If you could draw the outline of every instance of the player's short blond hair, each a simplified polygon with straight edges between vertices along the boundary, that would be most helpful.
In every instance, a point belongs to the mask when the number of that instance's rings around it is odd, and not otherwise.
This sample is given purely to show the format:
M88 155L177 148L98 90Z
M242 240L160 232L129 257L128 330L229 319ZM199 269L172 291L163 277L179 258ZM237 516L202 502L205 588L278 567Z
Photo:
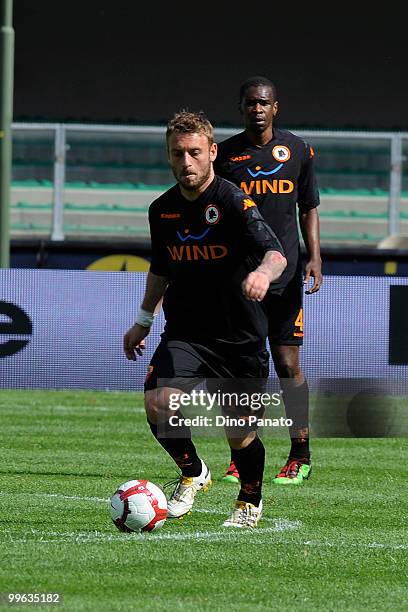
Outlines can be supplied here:
M173 133L186 134L198 133L199 134L204 134L207 138L210 146L214 141L213 126L202 111L196 112L191 112L186 110L177 111L168 123L166 133L166 141L168 142L169 138Z

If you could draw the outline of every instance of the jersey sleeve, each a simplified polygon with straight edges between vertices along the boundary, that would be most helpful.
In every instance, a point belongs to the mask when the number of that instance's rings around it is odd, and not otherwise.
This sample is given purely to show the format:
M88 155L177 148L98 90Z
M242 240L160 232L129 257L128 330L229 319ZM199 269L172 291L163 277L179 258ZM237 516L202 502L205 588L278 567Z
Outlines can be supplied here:
M233 217L233 221L237 228L237 239L243 240L247 247L250 254L252 253L263 256L268 251L275 250L285 256L283 248L279 240L274 232L264 219L254 201L243 193L241 195L238 191L231 200L231 213Z
M165 251L163 242L160 238L160 232L158 219L159 217L153 205L151 205L149 209L149 221L151 241L151 249L152 257L149 271L156 275L165 277L169 277L169 272L166 252Z
M213 163L214 172L218 176L232 181L231 176L233 164L231 162L231 158L236 157L235 151L240 151L243 145L242 140L242 135L239 134L218 143L218 149L216 158Z
M317 180L314 167L314 150L308 143L304 143L304 156L298 182L298 204L299 208L302 212L306 212L311 209L316 207L320 204L320 200Z

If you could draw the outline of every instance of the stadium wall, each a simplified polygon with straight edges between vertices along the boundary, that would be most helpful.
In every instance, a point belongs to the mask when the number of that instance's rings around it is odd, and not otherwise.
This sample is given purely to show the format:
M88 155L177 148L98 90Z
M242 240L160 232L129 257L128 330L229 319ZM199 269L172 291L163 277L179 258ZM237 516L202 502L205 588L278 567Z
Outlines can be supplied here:
M99 239L89 240L72 240L56 241L35 239L31 240L24 239L11 241L10 268L54 269L114 271L127 271L131 272L146 271L150 263L151 253L150 240L135 240L131 241ZM321 248L324 275L366 276L408 276L408 251L404 249L384 249L362 246L326 245ZM302 257L306 259L304 248L302 246Z
M164 321L160 314L148 339L145 355L136 362L128 362L123 355L122 346L123 334L133 322L138 305L142 299L146 273L97 272L82 270L45 270L9 269L0 271L0 388L60 389L64 388L141 391L149 360L160 339ZM407 323L404 315L408 307L408 281L407 277L341 276L327 276L319 294L305 297L305 343L302 353L303 366L311 382L321 380L342 381L346 379L387 379L397 386L407 381L408 367Z

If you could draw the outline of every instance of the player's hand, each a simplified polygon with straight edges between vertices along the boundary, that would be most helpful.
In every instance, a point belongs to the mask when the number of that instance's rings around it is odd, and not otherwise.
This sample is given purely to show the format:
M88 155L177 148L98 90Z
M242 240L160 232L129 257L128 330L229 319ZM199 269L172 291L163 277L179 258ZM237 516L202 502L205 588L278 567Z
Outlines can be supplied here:
M266 294L268 290L270 285L270 281L268 275L262 272L252 271L254 272L249 273L242 283L242 289L244 296L248 299L252 301L262 301Z
M150 327L144 327L138 324L134 324L126 333L123 340L123 346L126 357L129 360L135 361L137 359L137 355L142 357L145 346L144 338L148 335L150 331Z
M321 264L320 258L315 260L309 260L305 267L304 284L307 285L312 277L314 280L313 286L304 293L309 294L307 295L317 292L320 288L322 284L323 280Z

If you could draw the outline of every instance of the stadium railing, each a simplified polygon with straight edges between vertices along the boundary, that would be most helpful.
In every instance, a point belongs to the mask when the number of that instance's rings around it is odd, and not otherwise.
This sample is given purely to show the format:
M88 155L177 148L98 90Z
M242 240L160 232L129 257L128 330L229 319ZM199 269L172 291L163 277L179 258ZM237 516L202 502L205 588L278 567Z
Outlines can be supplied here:
M148 238L147 210L150 202L174 182L167 160L163 126L136 126L47 123L13 123L13 173L11 219L11 237L47 237L54 241L61 241L68 237L128 237ZM386 236L408 233L408 175L406 161L408 157L408 133L393 132L292 130L311 144L316 151L316 168L321 195L320 215L322 243L378 245ZM218 141L238 132L240 128L215 128L215 136Z

